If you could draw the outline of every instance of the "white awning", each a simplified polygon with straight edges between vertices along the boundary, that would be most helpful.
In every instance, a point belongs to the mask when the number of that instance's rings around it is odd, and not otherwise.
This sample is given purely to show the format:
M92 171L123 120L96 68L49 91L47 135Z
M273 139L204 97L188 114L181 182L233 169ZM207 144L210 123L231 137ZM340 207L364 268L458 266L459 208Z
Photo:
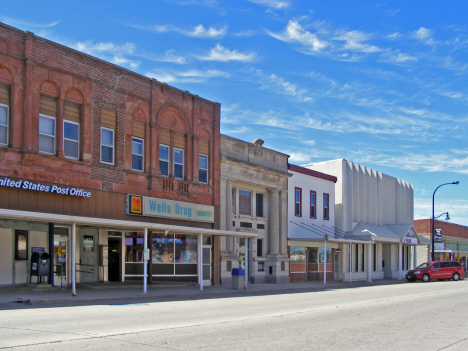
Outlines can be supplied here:
M146 228L150 230L181 234L199 234L224 236L247 237L258 237L256 233L221 230L192 227L178 226L155 223L98 218L73 216L47 213L20 211L16 210L0 209L0 218L31 221L38 222L50 222L70 225L74 223L81 226L94 226L103 227L111 229L132 230L139 230L143 231Z

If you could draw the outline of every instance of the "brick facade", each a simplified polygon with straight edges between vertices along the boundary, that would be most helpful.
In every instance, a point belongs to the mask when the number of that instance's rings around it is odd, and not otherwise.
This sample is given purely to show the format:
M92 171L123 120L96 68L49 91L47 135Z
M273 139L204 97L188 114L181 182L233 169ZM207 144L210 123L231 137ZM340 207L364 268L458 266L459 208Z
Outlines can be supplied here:
M8 86L10 90L8 145L0 148L0 175L125 194L129 193L215 206L215 229L219 228L220 140L219 128L220 118L220 105L117 66L23 31L0 23L0 82ZM39 116L40 96L47 96L55 99L57 106L55 140L55 153L50 155L39 152ZM184 179L176 179L172 173L167 177L162 176L159 167L159 144L161 134L170 135L171 157L175 139L182 140L184 152ZM72 102L80 106L80 115L79 159L64 158L63 143L63 111L65 102ZM112 165L101 163L101 112L103 108L115 111L114 161ZM131 169L132 124L135 120L144 124L144 171L140 172ZM198 149L201 142L208 145L209 169L208 184L198 183Z

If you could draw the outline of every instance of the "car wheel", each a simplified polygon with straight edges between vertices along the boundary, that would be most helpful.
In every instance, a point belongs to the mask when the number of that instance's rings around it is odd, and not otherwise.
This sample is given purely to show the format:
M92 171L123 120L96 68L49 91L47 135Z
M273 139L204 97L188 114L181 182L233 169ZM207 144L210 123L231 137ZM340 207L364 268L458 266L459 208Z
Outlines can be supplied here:
M454 282L455 281L458 281L460 279L460 275L458 273L454 273L452 278Z
M422 281L424 282L428 282L430 281L430 277L429 274L424 274L422 277Z

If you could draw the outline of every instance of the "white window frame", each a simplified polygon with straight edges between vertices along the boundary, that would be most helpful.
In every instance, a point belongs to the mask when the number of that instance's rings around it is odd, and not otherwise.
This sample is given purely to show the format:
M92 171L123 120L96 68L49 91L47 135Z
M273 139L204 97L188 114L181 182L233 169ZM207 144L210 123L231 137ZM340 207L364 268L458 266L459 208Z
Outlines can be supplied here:
M159 144L159 162L164 161L162 162L167 162L168 167L167 168L167 174L162 174L162 172L161 171L161 175L165 176L169 176L170 174L170 146L163 144ZM168 154L167 160L161 158L161 151L160 153L161 147L166 147L167 149L167 156ZM159 164L158 165L159 167Z
M144 164L144 139L132 136L131 145L131 153L132 157L131 158L131 169L135 171L142 172L144 172L145 165ZM142 146L142 153L141 155L133 153L133 141L135 140L141 142ZM137 169L133 168L133 154L142 158L142 169Z
M174 147L173 151L175 155L175 151L177 150L182 152L182 163L176 163L175 160L175 156L173 156L173 173L176 179L184 179L184 159L185 155L184 153L184 149L176 148ZM175 171L175 166L177 165L181 165L182 167L182 177L177 177Z
M108 128L104 127L101 126L100 146L100 162L105 164L114 165L115 161L115 130L113 129ZM102 158L102 148L103 146L112 148L112 162L103 161ZM112 132L112 146L107 145L103 145L103 139L102 141L103 132L101 131L106 130Z
M77 157L69 156L66 155L65 156L66 158L73 159L79 159L80 151L80 124L72 121L66 120L64 118L63 123L63 141L62 146L63 144L63 151L65 155L65 153L65 140L76 142L78 145L78 153ZM65 123L73 124L78 126L78 140L66 139L65 136Z
M209 180L209 175L208 171L209 165L209 160L208 155L202 154L200 152L199 156L199 160L201 156L206 158L206 169L200 167L200 161L199 164L199 173L200 171L201 170L206 171L206 182L203 182L199 180L200 183L204 184L208 184Z
M0 126L5 126L7 130L6 135L6 143L1 143L0 141L0 145L8 145L9 143L9 106L4 104L0 104L0 107L5 107L6 109L6 115L7 123L6 125L0 124Z
M41 117L50 119L54 121L54 136L53 134L54 143L53 141L54 149L52 153L51 153L44 151L38 150L40 154L41 153L51 155L55 155L56 153L56 127L57 129L56 122L56 118L54 117L43 114L39 114L39 125L40 125L40 121ZM47 137L51 137L51 136L46 134L42 134L39 132L37 133L40 135L38 136L43 135ZM39 130L40 130L40 126L39 126ZM38 144L38 148L39 150L39 146Z

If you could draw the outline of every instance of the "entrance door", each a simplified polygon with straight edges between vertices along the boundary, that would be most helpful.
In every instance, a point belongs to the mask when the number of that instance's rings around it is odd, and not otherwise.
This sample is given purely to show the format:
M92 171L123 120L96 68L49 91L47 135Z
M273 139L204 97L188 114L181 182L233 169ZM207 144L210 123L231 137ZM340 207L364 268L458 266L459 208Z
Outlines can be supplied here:
M98 230L93 228L80 228L80 252L79 265L77 265L77 270L79 273L79 282L95 282L98 280L97 257L98 246L97 243L98 234Z
M68 252L69 248L68 239L68 228L55 228L54 232L57 234L54 237L54 253L53 257L54 271L54 286L58 286L65 287L68 285L69 270L68 263Z
M202 251L203 273L203 285L206 286L210 286L212 283L212 236L205 236L204 234L203 239Z
M121 281L121 238L116 238L108 237L108 275L109 281Z

